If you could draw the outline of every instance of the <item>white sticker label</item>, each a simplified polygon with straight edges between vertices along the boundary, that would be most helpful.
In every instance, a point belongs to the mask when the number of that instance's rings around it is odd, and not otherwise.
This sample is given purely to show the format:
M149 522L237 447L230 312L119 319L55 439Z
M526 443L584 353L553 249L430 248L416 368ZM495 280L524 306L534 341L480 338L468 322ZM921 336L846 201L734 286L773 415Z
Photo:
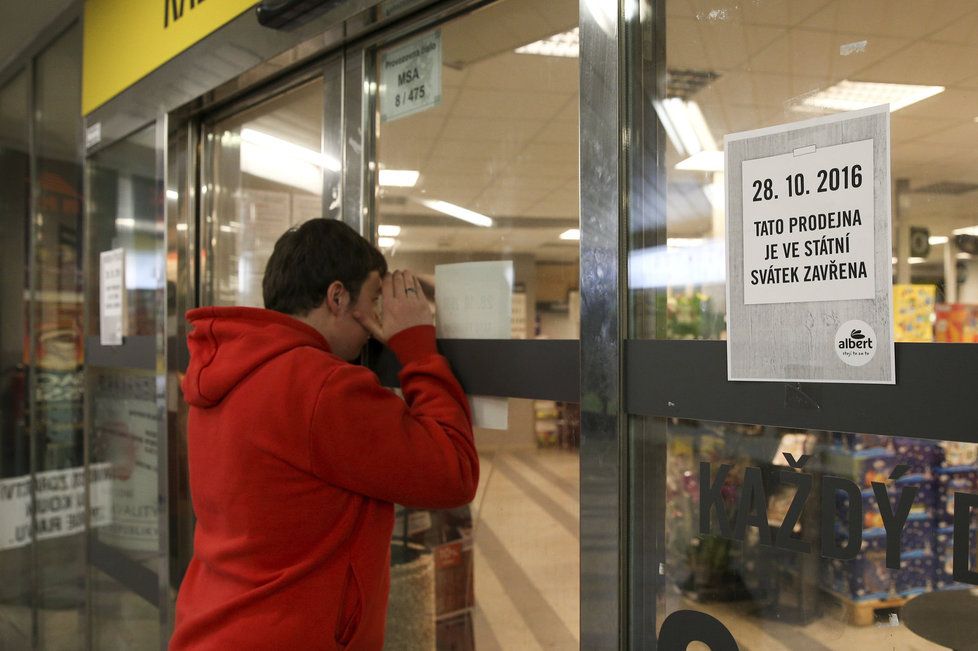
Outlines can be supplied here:
M86 148L90 148L100 143L101 139L101 122L96 122L86 128Z
M387 122L428 109L439 104L441 100L441 82L442 50L440 30L433 33L382 53L380 59L380 84L379 91L382 122Z
M834 342L836 353L841 361L850 366L864 366L874 358L879 344L877 338L875 330L867 322L857 319L844 322L837 331Z
M116 345L121 345L125 328L125 251L121 248L100 252L100 341L103 346Z
M745 305L875 298L874 182L873 139L742 161L742 183Z

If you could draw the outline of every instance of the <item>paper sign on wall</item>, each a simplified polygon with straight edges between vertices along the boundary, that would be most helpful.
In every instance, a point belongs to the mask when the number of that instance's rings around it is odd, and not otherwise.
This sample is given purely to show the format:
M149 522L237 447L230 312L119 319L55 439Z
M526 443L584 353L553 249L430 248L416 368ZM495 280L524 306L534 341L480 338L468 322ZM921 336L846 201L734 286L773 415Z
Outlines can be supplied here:
M125 252L123 248L100 252L100 339L102 346L121 345L125 327Z
M514 278L513 261L488 261L441 265L435 266L436 316L438 336L444 338L475 339L510 339L512 335L513 311L512 307ZM474 425L483 428L504 430L508 428L508 399L480 396L470 396Z
M889 108L884 106L726 136L725 141L727 200L727 268L728 379L735 380L895 383L892 320L889 131Z
M441 83L442 49L440 30L381 53L380 60L380 85L379 89L381 116L381 121L386 122L410 115L438 105L441 100Z
M510 339L512 335L512 292L514 276L512 261L488 261L441 265L435 266L436 314L438 336L442 338L465 339Z

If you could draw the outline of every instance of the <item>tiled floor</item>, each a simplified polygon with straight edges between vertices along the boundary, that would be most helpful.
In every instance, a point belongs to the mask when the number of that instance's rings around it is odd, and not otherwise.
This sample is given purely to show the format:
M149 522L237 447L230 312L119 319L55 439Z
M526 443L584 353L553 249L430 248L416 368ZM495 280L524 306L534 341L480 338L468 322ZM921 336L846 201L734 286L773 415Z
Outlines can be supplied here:
M576 453L557 450L509 450L483 453L480 488L473 506L474 521L476 610L475 615L476 650L579 649L579 459ZM728 626L743 651L850 651L866 649L876 651L931 651L945 648L923 640L898 622L888 626L857 627L847 624L844 614L828 608L823 617L808 625L799 626L756 616L756 605L749 601L720 604L697 603L686 600L674 589L666 598L666 612L684 608L707 611ZM695 642L688 651L699 651L708 648Z

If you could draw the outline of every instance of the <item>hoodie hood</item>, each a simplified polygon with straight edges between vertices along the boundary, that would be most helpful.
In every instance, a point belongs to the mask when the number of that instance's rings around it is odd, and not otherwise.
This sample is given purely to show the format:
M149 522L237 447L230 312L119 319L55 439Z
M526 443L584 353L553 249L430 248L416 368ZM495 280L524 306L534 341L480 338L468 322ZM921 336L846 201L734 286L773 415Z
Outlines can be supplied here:
M182 386L184 397L189 404L198 407L211 407L218 404L241 380L262 364L297 347L314 347L330 353L328 344L323 336L312 327L290 316L271 310L241 307L206 307L187 311L186 318L194 328L188 337L190 361Z

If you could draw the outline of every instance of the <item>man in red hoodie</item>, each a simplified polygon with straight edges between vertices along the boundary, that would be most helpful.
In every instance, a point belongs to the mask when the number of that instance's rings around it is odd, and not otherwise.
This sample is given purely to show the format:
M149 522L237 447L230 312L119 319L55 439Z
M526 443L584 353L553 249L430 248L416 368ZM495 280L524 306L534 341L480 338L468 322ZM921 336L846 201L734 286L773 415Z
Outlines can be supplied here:
M170 650L285 650L382 649L388 595L393 503L420 508L450 508L470 502L476 491L479 469L467 401L446 360L437 353L432 316L419 282L409 271L388 273L381 253L339 220L314 219L284 234L276 244L263 278L265 309L236 307L195 309L189 312L191 361L181 388L190 407L188 439L190 484L196 518L194 555L180 589ZM387 345L399 359L404 400L382 387L371 370L352 364L371 335ZM382 316L377 318L375 300L382 296Z

